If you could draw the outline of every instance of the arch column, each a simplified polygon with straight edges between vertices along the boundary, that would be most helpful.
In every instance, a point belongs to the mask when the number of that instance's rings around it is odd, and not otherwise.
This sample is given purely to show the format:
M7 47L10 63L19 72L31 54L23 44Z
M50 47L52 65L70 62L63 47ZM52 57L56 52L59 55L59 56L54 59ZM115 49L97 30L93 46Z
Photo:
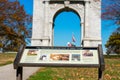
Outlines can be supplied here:
M88 40L87 42L86 39L87 37L88 39L90 34L89 31L89 25L90 27L89 22L89 15L90 17L89 12L89 7L90 1L88 0L83 1L85 2L84 13L84 24L80 25L82 26L81 30L82 29L83 36L82 43L83 46L89 46L90 45ZM84 29L83 27L84 25Z
M97 11L94 11L91 7L91 3L93 2L89 0L85 0L85 10L84 8L85 11L84 16L85 14L84 18L85 16L84 30L83 43L82 41L83 45L83 46L88 47L92 47L90 46L95 47L97 47L99 43L100 45L101 43L101 39L100 34L101 34L100 30L101 32L100 28L101 26L99 21L102 19L96 16L96 12ZM97 14L99 17L100 15L101 14ZM92 7L94 7L93 5Z
M54 44L53 45L54 41L54 31L53 27L54 23L51 21L49 24L49 32L50 40L50 44L48 45L53 46Z
M44 8L44 30L43 34L44 32L43 38L43 42L42 40L43 44L41 45L48 46L50 45L50 38L48 34L49 34L49 30L48 32L49 26L49 19L48 21L49 17L49 0L45 0L47 1L44 1L44 5L45 3Z
M89 32L89 15L90 17L89 12L89 4L90 2L89 1L85 1L85 31L84 36L85 38L89 37L89 34L86 32Z
M39 0L34 0L33 3L34 3L33 8L33 20L32 31L31 44L33 46L42 46L42 42L43 38L42 40L43 36L43 28L44 24L42 23L44 23L43 19L44 15L43 17L44 11L43 10L44 8L41 1ZM41 12L41 10L42 10L42 11ZM39 15L39 13L40 13L40 14Z

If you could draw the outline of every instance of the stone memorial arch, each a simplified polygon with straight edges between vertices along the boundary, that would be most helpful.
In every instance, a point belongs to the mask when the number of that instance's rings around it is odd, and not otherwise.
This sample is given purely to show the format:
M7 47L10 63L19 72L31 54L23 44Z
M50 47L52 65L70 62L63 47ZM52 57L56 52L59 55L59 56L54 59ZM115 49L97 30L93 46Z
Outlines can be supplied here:
M83 46L92 46L90 47L98 46L98 44L101 44L101 0L34 0L33 5L34 5L33 12L33 23L32 32L31 45L36 46L52 46L53 44L54 36L54 20L58 14L64 11L71 11L78 15L79 16L81 21L80 20L81 28L81 42ZM62 34L62 29L61 32Z

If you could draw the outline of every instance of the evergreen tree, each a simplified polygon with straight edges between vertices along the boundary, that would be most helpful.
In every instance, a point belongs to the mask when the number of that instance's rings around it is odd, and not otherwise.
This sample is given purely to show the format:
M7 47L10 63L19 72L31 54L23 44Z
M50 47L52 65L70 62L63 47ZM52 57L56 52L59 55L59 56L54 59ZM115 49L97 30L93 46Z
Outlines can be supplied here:
M108 54L113 53L120 54L120 27L118 28L116 28L118 29L114 32L112 34L109 38L109 39L106 44L105 46L107 49L107 54L110 55Z

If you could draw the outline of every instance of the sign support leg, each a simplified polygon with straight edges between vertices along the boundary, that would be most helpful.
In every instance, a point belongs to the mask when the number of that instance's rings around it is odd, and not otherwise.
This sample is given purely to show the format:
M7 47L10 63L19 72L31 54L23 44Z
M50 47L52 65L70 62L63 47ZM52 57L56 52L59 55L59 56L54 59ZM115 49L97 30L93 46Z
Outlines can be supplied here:
M16 80L22 80L23 72L23 67L18 67L17 69Z
M99 67L98 72L98 80L103 80L103 72Z

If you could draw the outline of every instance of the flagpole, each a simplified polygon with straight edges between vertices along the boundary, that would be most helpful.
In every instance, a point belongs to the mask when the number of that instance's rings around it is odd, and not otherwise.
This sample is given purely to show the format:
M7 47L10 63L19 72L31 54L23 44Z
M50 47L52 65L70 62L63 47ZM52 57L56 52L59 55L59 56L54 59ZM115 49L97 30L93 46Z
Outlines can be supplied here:
M75 45L76 40L74 35L72 31L72 42L74 47Z

